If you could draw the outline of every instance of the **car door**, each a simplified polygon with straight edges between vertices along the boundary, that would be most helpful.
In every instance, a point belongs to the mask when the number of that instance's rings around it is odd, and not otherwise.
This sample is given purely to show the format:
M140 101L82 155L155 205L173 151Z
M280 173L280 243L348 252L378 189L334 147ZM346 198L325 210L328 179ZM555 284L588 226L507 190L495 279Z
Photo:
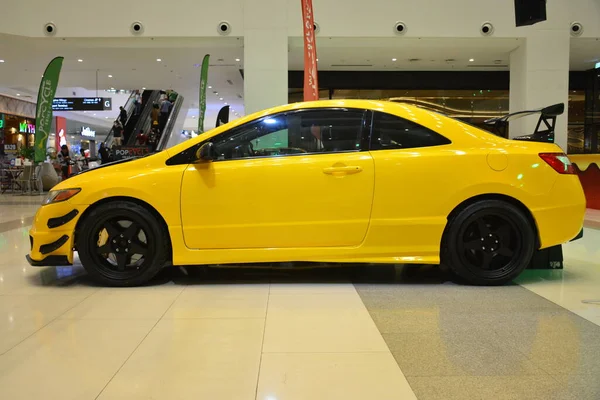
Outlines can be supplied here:
M298 110L261 118L210 139L217 154L215 161L191 163L184 173L181 194L181 214L184 237L187 247L195 249L272 248L357 246L363 241L369 224L374 184L374 162L366 148L366 110L336 108Z

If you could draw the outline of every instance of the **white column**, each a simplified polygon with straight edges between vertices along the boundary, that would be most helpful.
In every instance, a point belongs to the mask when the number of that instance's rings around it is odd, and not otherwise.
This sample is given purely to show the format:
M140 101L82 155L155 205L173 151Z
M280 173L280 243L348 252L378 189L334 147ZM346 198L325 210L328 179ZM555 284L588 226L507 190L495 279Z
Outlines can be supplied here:
M287 104L288 100L288 54L287 1L277 0L244 0L244 101L245 113L248 114L278 105Z
M527 35L522 44L510 54L510 112L535 109L558 103L565 103L565 113L557 119L557 123L555 131L555 143L566 151L567 147L569 61L570 39L568 24L560 18L561 23L550 24L550 29L546 29L550 21L528 28ZM538 119L532 116L517 120L510 124L510 137L533 133Z

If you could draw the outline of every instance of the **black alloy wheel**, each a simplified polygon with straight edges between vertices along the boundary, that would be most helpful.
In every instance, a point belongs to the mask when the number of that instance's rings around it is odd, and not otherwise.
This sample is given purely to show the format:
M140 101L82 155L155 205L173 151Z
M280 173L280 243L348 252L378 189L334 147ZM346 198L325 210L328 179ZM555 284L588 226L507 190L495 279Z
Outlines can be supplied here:
M444 241L442 249L442 262L448 265L453 273L470 283L480 285L499 285L509 282L517 276L527 267L533 255L535 244L535 232L531 222L520 209L509 203L497 200L485 200L470 205L465 208L449 221L444 237Z
M168 246L169 240L167 234L151 212L140 205L128 202L119 201L112 203L106 203L96 208L86 217L77 233L76 243L81 262L92 278L104 284L115 286L133 286L143 284L154 276L166 263L169 252Z

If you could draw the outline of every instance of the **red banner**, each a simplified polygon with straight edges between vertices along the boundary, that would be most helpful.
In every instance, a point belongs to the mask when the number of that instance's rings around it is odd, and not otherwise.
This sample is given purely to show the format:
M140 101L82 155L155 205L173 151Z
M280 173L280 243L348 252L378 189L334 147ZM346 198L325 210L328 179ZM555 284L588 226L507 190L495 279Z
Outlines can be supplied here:
M316 49L316 44L314 26L314 21L312 4L312 0L301 0L302 6L302 10L304 37L304 101L311 101L319 99L317 72Z
M58 152L63 144L68 144L67 137L67 127L66 118L62 117L55 117L55 124L56 128L55 139L55 145L57 152Z

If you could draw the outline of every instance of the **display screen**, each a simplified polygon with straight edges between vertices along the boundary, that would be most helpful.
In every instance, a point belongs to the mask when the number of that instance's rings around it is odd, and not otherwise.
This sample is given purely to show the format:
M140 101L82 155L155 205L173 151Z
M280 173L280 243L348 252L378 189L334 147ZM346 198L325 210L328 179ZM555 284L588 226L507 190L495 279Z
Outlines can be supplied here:
M54 98L52 106L53 111L103 111L112 110L112 98L96 98L74 97L69 97L67 98Z

